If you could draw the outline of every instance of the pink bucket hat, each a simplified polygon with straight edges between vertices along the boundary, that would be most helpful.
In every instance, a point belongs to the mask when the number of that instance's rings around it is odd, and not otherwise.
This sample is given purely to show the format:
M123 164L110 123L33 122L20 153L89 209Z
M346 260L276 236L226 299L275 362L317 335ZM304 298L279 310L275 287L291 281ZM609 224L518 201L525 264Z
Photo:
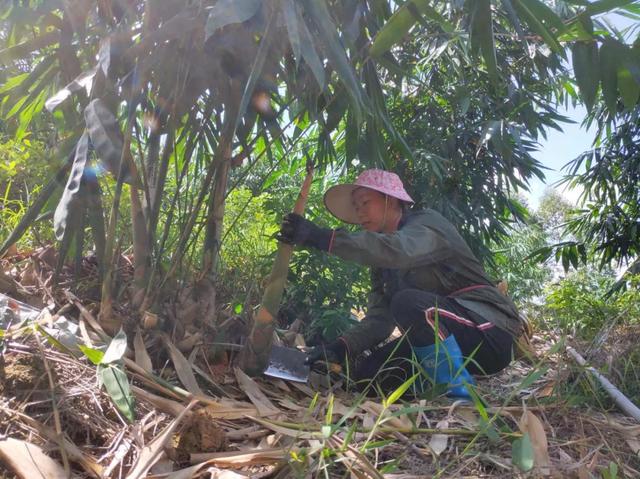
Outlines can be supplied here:
M402 182L397 174L388 171L376 169L362 171L353 184L346 184L336 185L328 189L324 196L324 203L328 210L336 217L347 223L356 224L359 222L352 199L352 193L357 189L363 187L377 191L405 202L413 204L414 202L405 190Z

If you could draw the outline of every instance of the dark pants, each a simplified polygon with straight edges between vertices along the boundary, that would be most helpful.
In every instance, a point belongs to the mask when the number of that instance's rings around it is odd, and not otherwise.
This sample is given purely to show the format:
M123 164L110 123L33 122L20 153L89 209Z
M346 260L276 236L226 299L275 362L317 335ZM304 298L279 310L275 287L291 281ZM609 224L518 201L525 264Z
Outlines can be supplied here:
M383 391L391 392L415 373L415 360L411 346L426 346L434 344L436 335L443 340L450 335L454 336L465 358L471 358L467 365L467 369L470 373L480 375L493 374L505 368L512 360L513 337L475 313L459 305L452 299L416 289L408 289L398 292L391 300L391 311L403 336L390 342L375 350L356 365L354 379L360 384L365 384L374 378Z

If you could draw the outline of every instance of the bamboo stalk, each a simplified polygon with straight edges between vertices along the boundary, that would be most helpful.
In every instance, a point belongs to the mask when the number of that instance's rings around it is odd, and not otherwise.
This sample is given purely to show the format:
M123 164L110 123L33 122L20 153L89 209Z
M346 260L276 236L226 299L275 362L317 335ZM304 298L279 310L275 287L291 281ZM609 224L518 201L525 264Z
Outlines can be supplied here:
M105 246L105 269L101 293L101 297L100 310L98 318L101 323L114 333L121 325L121 321L114 318L113 310L112 297L114 285L114 275L116 268L117 259L116 242L116 229L118 220L119 206L123 188L125 167L133 165L133 161L129 162L131 141L133 126L133 99L130 98L128 106L128 112L119 167L107 230L107 234ZM135 188L138 183L137 178L132 183L131 188Z
M266 368L273 340L274 320L277 315L285 286L289 263L293 250L293 246L280 241L271 273L267 280L260 307L257 314L250 334L241 353L240 362L240 367L246 374L253 376L261 374ZM313 177L313 169L310 164L307 169L307 173L293 210L295 214L303 215Z
M214 191L210 196L207 211L207 215L204 245L204 251L202 275L205 276L215 269L222 234L227 186L231 159L233 139L236 133L241 107L242 96L240 82L234 81L231 85L232 98L225 110L225 117L213 160L217 164Z
M579 365L585 367L587 371L591 373L600 383L603 388L611 397L618 406L627 414L632 417L637 421L640 422L640 409L605 377L598 370L591 366L587 366L586 360L573 348L567 345L567 351Z

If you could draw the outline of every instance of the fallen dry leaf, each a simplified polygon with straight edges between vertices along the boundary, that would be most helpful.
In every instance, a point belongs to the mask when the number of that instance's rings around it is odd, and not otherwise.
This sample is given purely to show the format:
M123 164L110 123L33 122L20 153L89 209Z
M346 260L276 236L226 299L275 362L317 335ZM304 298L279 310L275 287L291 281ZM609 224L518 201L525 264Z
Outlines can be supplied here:
M191 463L197 463L205 461L221 466L245 466L257 464L266 464L280 461L289 457L289 451L281 448L275 449L265 449L250 451L211 453L203 453L191 454Z
M429 446L436 456L438 456L446 450L448 442L448 434L434 434L431 438L429 442ZM439 421L436 426L437 429L448 429L449 425L449 421L445 419L446 420Z
M190 393L201 396L206 396L199 386L195 377L191 364L172 342L166 334L162 337L168 349L177 374L181 382Z
M243 391L248 397L257 409L260 416L272 416L280 413L280 410L275 407L262 391L256 382L248 376L239 368L235 368L234 370L238 383Z
M629 446L633 452L635 454L639 456L640 456L640 440L633 438L627 438L626 441Z
M134 346L135 362L147 372L152 372L152 362L150 357L146 349L142 335L140 330L137 330L134 339Z
M535 414L527 410L523 414L519 423L519 427L522 433L529 433L534 452L534 464L542 475L550 475L550 469L551 463L548 451L548 443L544 427L542 423Z
M23 441L11 438L7 438L0 441L0 456L3 460L3 463L16 473L21 479L65 479L68 477L63 467L43 452L41 448L33 444Z

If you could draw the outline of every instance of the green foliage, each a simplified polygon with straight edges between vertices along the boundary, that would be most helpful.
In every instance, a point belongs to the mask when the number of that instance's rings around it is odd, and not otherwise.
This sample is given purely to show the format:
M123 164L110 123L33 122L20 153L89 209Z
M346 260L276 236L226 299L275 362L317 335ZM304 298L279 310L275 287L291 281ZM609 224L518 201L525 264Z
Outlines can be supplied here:
M631 114L624 117L627 121L605 136L599 146L580 155L572 164L574 176L570 184L584 189L587 203L570 221L567 229L586 245L593 248L603 266L618 262L633 260L640 255L640 168L640 108L636 108ZM585 171L579 173L584 165Z
M218 277L222 295L233 304L243 304L250 289L255 298L257 288L270 271L277 246L275 235L279 228L280 219L291 210L300 186L290 177L282 175L274 179L269 193L259 193L261 185L256 185L254 190L245 187L234 189L228 196L226 206L226 217L228 222L223 240ZM351 308L363 308L366 301L368 278L365 268L319 252L300 249L295 252L291 261L287 286L280 314L283 327L299 317L305 322L307 336L317 341L321 338L330 342L353 324ZM307 217L324 225L339 226L321 204L321 194L325 186L317 182L311 192Z
M364 268L318 252L300 250L295 255L290 266L289 285L287 289L283 308L285 313L292 319L298 317L308 322L309 327L307 335L315 341L321 338L327 341L333 340L355 323L350 309L364 307L366 300L368 282Z
M492 261L488 269L490 275L498 280L506 280L508 284L508 292L512 299L521 307L535 298L542 295L545 283L551 278L551 272L549 267L536 261L530 257L531 253L546 245L548 233L536 224L528 226L521 225L514 227L513 231L496 246Z
M613 371L609 372L610 376L613 377L616 384L620 385L619 389L629 398L636 398L640 397L640 351L637 347L632 347L626 355L621 355L613 368Z
M253 192L247 188L238 188L229 193L226 204L226 219L228 223L221 251L219 282L232 303L243 303L250 286L254 285L253 294L257 293L255 286L260 284L267 274L272 263L272 256L277 244L273 237L278 230L279 219L271 212L266 209L267 195L254 196Z
M120 412L132 423L135 419L135 400L131 392L128 378L126 374L122 360L127 347L127 340L126 335L121 329L111 341L104 351L100 349L94 349L81 345L80 348L85 355L97 368L97 375L101 386L104 386L106 391Z
M336 257L315 251L299 249L294 252L290 265L287 287L281 312L287 324L297 318L303 319L307 326L306 335L313 343L320 340L331 341L355 323L350 310L364 308L369 290L369 279L367 269L357 264L344 261ZM282 177L272 187L274 192L268 195L267 207L278 221L290 210L300 185L293 185L290 179ZM318 182L313 185L310 195L306 217L325 227L345 227L327 211L322 202L322 195L327 187L323 182ZM276 249L274 239L272 248Z
M580 85L580 95L603 126L632 111L637 102L637 49L593 17L619 7L634 16L638 2L561 3L554 10L539 0L423 2L373 2L365 8L357 0L267 1L206 0L200 3L130 1L125 8L90 2L72 15L57 2L24 1L19 8L8 2L1 7L3 48L0 111L4 129L20 140L35 132L48 132L55 141L47 155L54 164L69 160L70 171L56 220L63 255L86 248L85 234L90 228L102 263L113 264L114 253L133 247L136 288L161 297L160 287L195 272L211 273L219 257L224 264L216 270L228 285L232 303L238 303L270 263L269 237L281 216L290 209L302 162L314 160L321 178L308 217L328 225L336 225L322 211L318 190L362 167L386 167L400 172L421 207L432 207L454 222L478 254L488 254L487 246L508 234L510 224L527 216L512 194L543 174L533 155L539 136L564 121L553 107L575 93L573 83ZM318 329L328 334L348 324L350 308L363 304L367 284L363 269L299 252L294 258L289 299L292 315L316 318ZM24 208L2 205L9 219L0 226L3 238ZM575 78L564 62L568 48L575 50ZM575 263L586 249L573 244L566 264ZM631 246L611 250L613 255L632 257L636 250ZM54 209L43 201L28 219ZM108 228L103 213L104 201L112 202ZM624 214L634 219L633 206L623 206ZM633 244L631 221L624 240ZM110 297L110 287L104 287L103 306Z
M550 105L557 94L552 82L568 73L557 56L543 54L542 45L532 46L532 51L523 50L520 42L504 33L510 28L505 16L495 16L494 27L496 34L495 51L502 79L496 86L490 73L480 68L469 68L463 63L471 55L464 40L454 35L432 33L437 24L431 20L425 28L417 28L414 43L405 42L403 50L398 52L399 63L409 74L397 90L389 77L389 110L392 121L414 152L413 157L398 162L398 168L407 180L418 205L436 209L458 227L476 253L484 257L490 256L487 245L505 235L513 219L523 221L526 214L520 204L513 199L516 192L527 188L528 182L544 176L540 165L532 155L536 148L536 139L549 127L556 128L562 119ZM476 27L486 31L486 22L476 23ZM465 2L481 10L480 2ZM490 49L481 45L483 56ZM415 62L415 57L424 58L424 62Z
M42 143L25 139L21 140L7 139L0 146L0 238L5 239L16 226L24 215L32 201L38 194L51 173L45 153L45 149ZM33 247L38 242L50 241L53 235L49 224L37 223L22 239L19 246L24 247ZM56 205L51 203L49 209Z
M553 188L547 188L540 200L539 206L535 212L536 219L540 222L542 227L549 236L551 241L560 241L562 238L562 229L571 218L575 209L573 205L566 200L560 192Z
M549 286L545 304L546 314L546 320L549 326L557 326L565 333L571 334L582 339L592 339L602 327L614 321L621 319L620 324L637 324L640 320L640 293L637 288L631 288L627 291L607 297L606 293L614 283L615 279L611 273L606 274L591 268L585 268L571 273L557 283Z

